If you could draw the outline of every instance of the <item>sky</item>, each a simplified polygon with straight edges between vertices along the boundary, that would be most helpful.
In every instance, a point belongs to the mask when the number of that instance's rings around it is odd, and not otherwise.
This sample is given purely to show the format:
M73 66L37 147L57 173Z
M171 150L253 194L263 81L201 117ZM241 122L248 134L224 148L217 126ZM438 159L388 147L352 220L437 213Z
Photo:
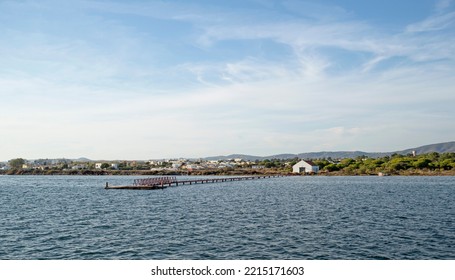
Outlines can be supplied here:
M0 161L20 157L30 159L44 158L145 159L188 157L193 158L238 153L263 156L285 153L328 151L346 151L386 152L455 140L455 0L386 0L378 1L344 0L233 0L89 1L26 0L8 1L0 0Z

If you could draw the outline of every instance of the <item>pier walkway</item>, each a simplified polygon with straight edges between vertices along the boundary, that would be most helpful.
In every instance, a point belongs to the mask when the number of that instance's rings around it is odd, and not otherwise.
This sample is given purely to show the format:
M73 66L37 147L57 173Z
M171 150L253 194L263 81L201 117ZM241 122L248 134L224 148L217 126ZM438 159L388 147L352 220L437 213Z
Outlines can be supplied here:
M206 184L213 183L228 182L239 181L254 180L270 178L283 177L282 175L262 175L260 176L250 176L234 177L214 178L210 178L187 180L177 180L177 177L173 176L161 177L157 177L141 179L135 179L132 185L116 186L110 186L107 182L105 188L106 189L133 189L131 190L163 189L169 187L173 187L181 185Z

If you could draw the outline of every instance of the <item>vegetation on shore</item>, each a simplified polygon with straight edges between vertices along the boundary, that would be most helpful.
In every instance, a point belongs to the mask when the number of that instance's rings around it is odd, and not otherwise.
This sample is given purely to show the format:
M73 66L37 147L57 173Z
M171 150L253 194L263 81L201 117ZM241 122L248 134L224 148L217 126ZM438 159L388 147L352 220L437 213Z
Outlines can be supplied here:
M336 163L326 159L314 161L320 168L322 174L337 175L376 175L380 173L391 175L455 175L455 153L444 153L440 154L435 152L433 153L418 155L419 156L394 154L395 155L376 158L358 157L354 159L349 158L343 159Z
M319 167L320 171L317 175L338 176L377 175L381 173L385 175L438 175L455 176L455 153L444 153L440 154L435 152L434 153L424 154L416 156L395 154L391 156L386 156L378 158L369 158L365 156L354 158L334 159L328 158L312 160ZM68 164L64 164L50 168L40 169L36 169L22 168L23 159L14 159L9 161L11 169L5 170L0 170L0 174L9 175L227 175L296 175L292 173L292 166L299 161L298 157L291 160L277 159L258 161L251 164L246 164L223 168L210 168L194 170L190 170L181 168L177 169L169 169L151 170L149 165L140 164L132 166L128 164L123 169L121 164L119 169L111 169L109 164L104 164L98 169L91 167L80 169L69 169Z

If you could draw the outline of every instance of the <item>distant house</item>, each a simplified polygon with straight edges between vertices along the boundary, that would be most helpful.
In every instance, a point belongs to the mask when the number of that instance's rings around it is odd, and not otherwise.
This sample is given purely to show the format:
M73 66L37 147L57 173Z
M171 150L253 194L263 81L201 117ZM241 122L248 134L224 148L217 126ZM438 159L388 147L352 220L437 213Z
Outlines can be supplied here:
M172 163L172 169L179 169L182 165L182 163Z
M265 167L266 166L258 165L252 165L251 168L254 169L264 169Z
M31 169L31 165L27 164L23 164L22 167L22 169Z
M74 170L79 170L87 168L86 167L86 165L84 164L77 164L79 165L75 165L70 168Z
M319 169L319 166L318 166L314 163L312 161L308 161L302 160L294 165L293 166L293 173L318 173Z

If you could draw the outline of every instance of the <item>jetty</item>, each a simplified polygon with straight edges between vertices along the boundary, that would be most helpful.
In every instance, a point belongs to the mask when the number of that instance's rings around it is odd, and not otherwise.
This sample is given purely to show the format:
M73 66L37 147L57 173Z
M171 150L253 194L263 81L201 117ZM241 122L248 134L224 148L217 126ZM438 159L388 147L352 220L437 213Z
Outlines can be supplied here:
M173 187L186 185L201 184L205 184L227 182L241 181L252 180L265 179L269 178L284 177L281 175L263 175L259 176L249 176L235 177L213 178L208 178L187 180L178 180L176 176L157 177L140 179L135 179L131 185L111 186L106 182L105 189L119 189L142 190L163 189L169 187Z

